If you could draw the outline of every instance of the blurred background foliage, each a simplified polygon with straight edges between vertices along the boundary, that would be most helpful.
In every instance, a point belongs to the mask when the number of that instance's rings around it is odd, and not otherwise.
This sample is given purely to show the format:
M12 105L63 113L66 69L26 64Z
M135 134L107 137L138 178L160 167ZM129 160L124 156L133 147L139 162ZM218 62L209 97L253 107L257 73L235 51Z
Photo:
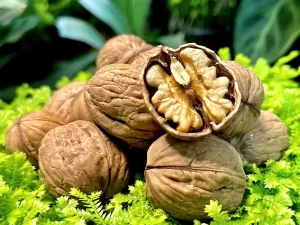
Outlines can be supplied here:
M0 0L0 74L3 80L0 84L0 98L8 102L14 97L16 86L26 82L35 87L46 84L53 88L55 83L60 77L65 76L72 78L78 71L85 70L93 73L95 69L95 60L99 51L107 39L119 34L136 34L152 45L164 44L175 48L181 44L191 42L206 46L216 51L225 46L229 47L231 54L244 53L254 62L261 57L265 58L271 65L280 57L292 50L299 49L300 43L300 0L294 0L137 0ZM300 61L292 61L291 64L296 66L300 65Z

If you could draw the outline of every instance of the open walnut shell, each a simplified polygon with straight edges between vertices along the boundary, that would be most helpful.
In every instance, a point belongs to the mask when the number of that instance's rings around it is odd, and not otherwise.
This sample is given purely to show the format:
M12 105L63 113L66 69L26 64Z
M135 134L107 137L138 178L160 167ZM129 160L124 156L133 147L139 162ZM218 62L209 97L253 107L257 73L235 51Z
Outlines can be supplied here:
M144 103L139 76L141 72L140 66L125 64L112 64L99 69L95 75L86 83L85 92L85 100L88 108L95 122L112 135L123 140L130 145L142 149L147 149L154 140L161 135L163 129L156 123L151 114L150 115Z
M222 209L228 211L234 211L241 203L246 186L245 175L243 168L242 161L236 150L224 140L213 135L209 135L201 138L195 141L184 141L176 139L167 133L155 141L149 148L147 158L147 164L145 172L147 197L151 200L154 206L161 208L177 219L192 221L196 219L200 220L208 217L204 210L211 200L216 200L222 205Z
M44 110L40 110L29 113L23 115L14 121L14 122L9 128L6 134L5 146L6 150L10 153L17 152L22 152L26 154L29 160L34 166L38 166L38 153L41 142L45 135L51 130L58 126L65 124L64 121L54 116L50 113Z
M167 47L161 46L158 54L150 59L141 75L145 103L155 120L169 133L178 139L187 140L193 140L211 133L214 133L221 137L226 138L245 133L253 127L254 121L258 118L261 105L263 101L263 87L256 76L252 76L248 79L244 79L247 75L244 70L238 71L241 69L232 70L232 64L228 65L222 61L213 51L205 47L194 44L186 44L175 50ZM243 84L245 88L242 93L239 87L239 83ZM253 106L255 113L247 109ZM254 106L251 101L256 101ZM239 73L238 77L235 73ZM249 93L249 90L254 92Z
M260 165L264 163L268 160L278 160L283 155L284 151L288 148L289 144L287 127L283 123L276 115L271 112L265 111L261 111L259 119L255 123L254 127L249 131L245 134L241 136L237 136L229 139L229 143L232 144L245 160L246 160L250 163L254 163Z
M79 120L66 125L57 127L49 132L42 141L39 153L39 166L47 187L51 194L55 196L68 195L71 188L74 187L79 189L83 192L89 194L95 191L102 191L102 197L107 199L116 193L120 191L128 184L129 172L127 165L127 160L120 146L118 146L93 123Z
M96 65L97 70L107 65L112 64L119 63L126 64L130 64L134 57L142 52L152 48L152 46L148 44L143 40L137 36L124 34L125 35L119 35L112 38L107 41L99 53L97 59Z

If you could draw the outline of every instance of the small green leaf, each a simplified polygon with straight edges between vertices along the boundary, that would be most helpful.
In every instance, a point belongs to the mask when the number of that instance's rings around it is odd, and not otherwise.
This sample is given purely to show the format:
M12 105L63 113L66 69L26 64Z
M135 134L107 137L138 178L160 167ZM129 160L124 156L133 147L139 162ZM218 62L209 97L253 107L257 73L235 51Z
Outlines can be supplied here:
M79 0L79 3L87 10L92 14L105 23L111 27L116 33L116 34L131 33L131 31L127 19L116 5L112 0Z
M102 47L105 41L103 37L92 25L85 21L74 17L66 16L61 16L63 17L58 17L56 21L56 26L61 37L79 41L83 42L93 47L98 50Z
M22 14L27 7L27 0L0 0L0 25L6 25L12 21L15 18Z
M32 15L27 15L29 16L22 16L18 17L13 20L9 24L4 26L0 26L0 47L5 44L8 43L13 43L17 41L28 31L34 28L38 24L39 20L36 16Z
M243 53L251 58L254 63L260 56L266 58L269 63L272 63L285 53L300 35L300 0L243 0L240 5L235 19L234 44L234 49L235 53Z

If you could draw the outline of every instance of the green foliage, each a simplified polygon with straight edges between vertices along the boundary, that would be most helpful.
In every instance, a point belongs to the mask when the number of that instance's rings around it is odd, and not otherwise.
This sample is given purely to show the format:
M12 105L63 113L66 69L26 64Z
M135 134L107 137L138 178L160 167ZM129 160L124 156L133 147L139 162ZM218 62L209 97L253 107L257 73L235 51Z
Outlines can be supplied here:
M59 34L61 37L66 38L73 40L81 41L88 44L94 48L98 50L101 49L105 41L103 37L92 25L81 19L69 16L62 16L57 18L56 23L56 27L58 28Z
M211 26L213 20L217 21L217 16L220 24L226 26L229 18L233 16L233 12L237 4L236 0L221 1L219 0L169 0L167 1L172 17L176 18L177 22L186 24L186 25L200 28L207 27Z
M234 49L237 54L241 52L250 57L252 61L256 61L259 57L263 57L270 63L272 63L286 52L300 35L300 5L298 0L283 0L279 1L275 0L242 0L235 19L234 38Z
M46 0L31 0L31 3L36 15L39 17L42 24L54 24L55 20L55 19L62 10L71 4L71 0L56 0L52 1Z
M16 153L8 156L4 149L4 138L7 127L21 114L39 109L46 103L52 93L49 87L34 89L25 84L17 89L17 96L10 104L0 101L0 117L5 118L0 121L1 140L0 145L0 224L33 224L52 225L56 224L63 225L73 224L80 225L91 223L107 225L142 225L163 224L176 225L183 224L171 217L161 209L155 209L146 197L145 188L145 183L141 174L137 174L135 184L130 186L121 193L114 195L107 205L101 202L101 192L97 192L87 195L74 188L68 197L53 198L45 189L39 171L34 169L26 159L24 154ZM247 187L242 204L235 212L230 213L222 210L222 206L216 201L212 201L206 206L205 210L212 219L210 225L295 225L300 223L300 139L300 91L299 84L293 80L300 75L300 68L291 68L287 63L299 55L299 52L293 52L278 60L273 67L269 65L265 59L259 58L255 64L250 64L250 59L240 54L235 56L234 60L248 67L257 73L265 88L265 101L262 108L271 111L278 115L288 127L289 133L290 147L279 161L269 160L264 166L259 167L245 163L245 169L247 176ZM230 60L230 52L227 47L218 52L221 58L225 60ZM85 81L92 77L90 73L80 72L75 79ZM55 85L58 89L70 82L69 77L64 77ZM195 225L205 225L199 221L194 220Z
M152 0L142 0L144 1L136 0L114 0L114 1L121 11L126 17L128 20L129 25L133 33L143 38L145 37L145 33L147 25L148 17Z

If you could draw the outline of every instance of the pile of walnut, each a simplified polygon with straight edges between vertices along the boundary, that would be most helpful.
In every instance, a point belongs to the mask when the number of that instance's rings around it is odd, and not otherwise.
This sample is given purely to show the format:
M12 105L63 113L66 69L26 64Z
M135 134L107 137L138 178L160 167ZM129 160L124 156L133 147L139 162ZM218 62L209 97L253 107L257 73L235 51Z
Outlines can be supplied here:
M101 190L103 199L107 199L127 186L130 177L128 151L129 147L147 151L147 162L145 166L146 192L148 197L155 206L163 209L176 218L184 220L202 219L208 217L203 208L212 200L216 200L223 205L223 210L234 211L241 203L246 186L245 175L242 162L242 158L252 163L263 164L269 159L278 160L288 146L287 128L275 114L260 110L264 97L263 87L256 74L233 61L223 61L210 49L194 44L186 44L175 50L164 46L151 46L136 36L128 35L121 35L107 41L97 58L97 73L86 83L74 82L56 91L44 109L22 116L15 121L9 129L6 136L6 148L8 152L25 152L32 163L40 169L49 191L56 196L67 195L71 187L76 187L86 193Z

